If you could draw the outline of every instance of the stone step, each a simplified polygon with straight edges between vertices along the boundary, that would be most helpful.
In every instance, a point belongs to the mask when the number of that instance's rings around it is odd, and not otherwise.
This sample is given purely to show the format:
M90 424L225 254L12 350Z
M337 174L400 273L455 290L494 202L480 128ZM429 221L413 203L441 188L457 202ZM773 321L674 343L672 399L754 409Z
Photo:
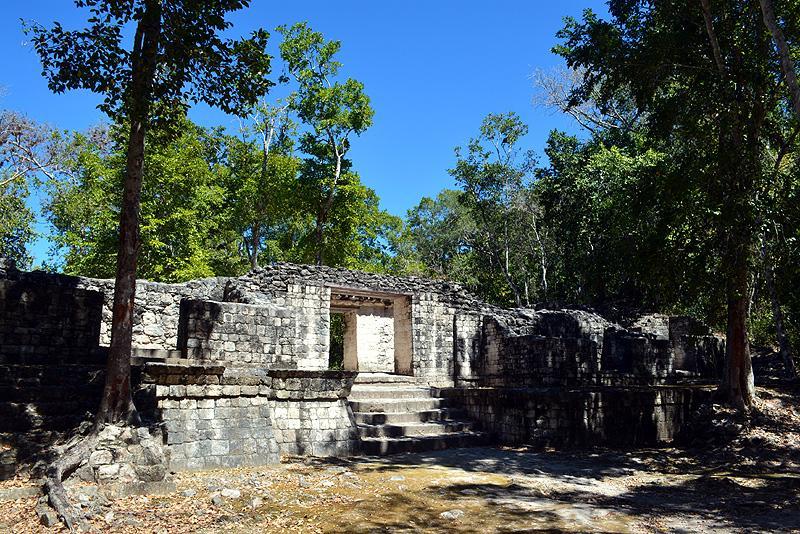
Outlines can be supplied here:
M427 398L431 396L431 390L429 387L407 386L357 385L351 389L349 400L353 401L357 401L373 399L402 399Z
M358 425L359 435L363 438L394 437L408 437L441 435L451 433L470 431L472 430L472 424L468 422L458 421L443 421L437 422L398 424Z
M350 404L352 411L361 413L366 412L416 412L436 409L445 407L447 403L446 399L434 398L409 398L407 399L377 399L351 400Z
M450 419L459 419L465 416L465 412L460 409L443 408L439 409L416 411L390 412L355 412L354 415L357 423L371 425L412 423L433 422Z
M385 456L393 454L422 452L452 448L484 446L490 443L489 435L482 432L456 432L439 435L396 438L389 437L361 438L362 452L367 455Z
M132 347L131 352L132 357L149 358L157 360L164 360L170 358L182 358L182 351L175 349L152 348L138 347Z
M356 377L354 381L355 384L397 384L401 383L412 384L420 383L418 379L412 376L384 373L361 372Z
M181 350L174 350L151 348L133 347L131 350L131 364L135 366L141 366L149 362L161 362L168 363L177 361L178 362L187 361L183 357Z

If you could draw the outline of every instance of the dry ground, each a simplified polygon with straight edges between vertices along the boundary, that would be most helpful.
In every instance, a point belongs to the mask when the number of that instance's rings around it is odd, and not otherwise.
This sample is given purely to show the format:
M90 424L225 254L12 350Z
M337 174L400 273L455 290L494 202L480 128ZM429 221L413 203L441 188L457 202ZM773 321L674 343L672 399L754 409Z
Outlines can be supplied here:
M698 428L698 437L692 448L578 452L493 448L464 449L380 459L316 460L290 459L279 466L175 475L178 490L168 495L107 500L100 496L85 498L84 506L93 512L92 524L101 532L203 533L220 532L508 532L512 531L619 532L707 532L800 531L800 387L775 381L759 388L760 401L757 413L748 423L719 408L707 412ZM0 532L44 532L34 513L36 497L0 503ZM240 497L217 497L216 505L211 499L226 489L240 491ZM21 482L4 481L1 488Z

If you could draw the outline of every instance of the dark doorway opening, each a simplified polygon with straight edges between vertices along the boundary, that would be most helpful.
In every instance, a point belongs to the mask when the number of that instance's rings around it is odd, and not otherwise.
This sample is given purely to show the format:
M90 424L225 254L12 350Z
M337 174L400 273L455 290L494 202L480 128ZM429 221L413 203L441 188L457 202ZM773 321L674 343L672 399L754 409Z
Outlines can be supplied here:
M330 314L329 355L329 369L336 370L340 370L344 369L344 347L345 321L344 314L333 312Z

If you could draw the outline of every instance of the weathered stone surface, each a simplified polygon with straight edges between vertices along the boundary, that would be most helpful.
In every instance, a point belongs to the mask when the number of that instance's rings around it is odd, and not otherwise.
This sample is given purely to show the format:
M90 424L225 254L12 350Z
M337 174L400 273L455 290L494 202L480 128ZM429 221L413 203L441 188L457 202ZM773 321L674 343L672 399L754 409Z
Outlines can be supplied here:
M711 398L713 387L674 386L670 387L636 388L616 387L578 388L543 387L535 388L446 388L439 391L441 395L464 409L471 418L480 424L482 429L493 434L500 442L508 444L528 444L538 446L592 446L600 443L625 447L670 442L678 438L691 414L697 407Z
M146 434L108 435L80 474L105 480L156 480L167 461L172 469L200 469L276 462L279 454L344 455L359 452L356 424L346 402L356 371L386 371L408 375L421 384L446 388L457 385L468 392L451 396L507 440L517 440L524 419L528 436L547 441L571 425L595 428L579 414L600 413L585 406L597 388L617 386L622 405L644 406L641 395L628 388L713 380L719 371L724 343L696 321L682 317L648 316L620 326L588 310L500 309L480 301L455 283L411 277L398 277L319 266L275 264L236 278L213 278L181 284L137 283L133 340L137 407L164 426L162 453L143 445L149 438ZM88 410L97 407L111 316L112 281L38 273L22 273L0 261L0 432L32 432L43 427L73 428ZM346 372L327 372L331 311L353 315L354 325L345 359ZM654 424L668 434L681 423L677 419L662 424L683 402L652 402L667 409ZM510 396L521 406L530 404L530 415L496 415ZM576 396L548 396L545 404L536 388L541 388L579 388ZM18 461L17 452L0 454L0 477ZM482 390L474 387L498 390L479 402ZM607 429L591 439L610 437ZM650 388L648 395L669 395Z
M30 487L21 487L0 489L0 502L21 499L36 496L41 494L41 487L28 486Z
M41 524L46 527L51 528L56 526L59 524L58 515L51 509L45 509L41 510L37 510L38 516Z

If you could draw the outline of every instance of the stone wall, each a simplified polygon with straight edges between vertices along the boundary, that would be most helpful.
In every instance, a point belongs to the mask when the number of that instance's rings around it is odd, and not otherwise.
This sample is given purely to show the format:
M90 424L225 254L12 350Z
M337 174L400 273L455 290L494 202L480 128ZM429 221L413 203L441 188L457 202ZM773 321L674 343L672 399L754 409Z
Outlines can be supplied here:
M212 278L181 284L166 284L138 281L133 333L133 346L135 350L174 357L179 345L187 357L191 347L192 357L255 364L260 357L248 344L254 341L250 332L231 332L226 325L217 332L230 338L221 342L201 338L211 332L203 331L197 317L190 318L193 326L198 328L197 338L189 343L190 332L181 333L181 302L189 300L257 305L289 310L294 321L294 351L289 350L279 339L280 353L274 348L274 356L280 356L280 366L307 369L328 367L331 289L359 290L390 294L394 302L394 316L379 328L386 349L378 368L419 376L433 384L453 384L454 319L457 312L492 309L454 284L443 281L386 276L325 267L279 264L258 270L240 278ZM36 284L46 283L67 284L75 291L93 291L102 295L99 341L100 346L108 345L114 281L70 277L40 273L22 273L6 269L2 274L8 279L31 280ZM241 341L242 350L224 350L232 347L230 336L250 337ZM395 339L388 341L390 328ZM262 356L267 361L274 360L269 356Z
M296 320L294 314L288 308L271 305L254 305L211 301L185 300L181 304L181 319L178 340L178 348L186 358L237 365L252 365L270 368L296 368L298 359L297 355Z
M411 277L398 277L319 266L305 266L286 264L276 264L252 272L246 276L230 281L226 300L255 303L274 300L285 294L293 284L307 289L317 287L324 292L328 303L331 290L345 293L354 290L383 294L394 299L395 334L395 369L404 374L412 374L433 384L453 385L454 318L458 311L493 309L467 292L457 284L445 281ZM329 308L319 310L318 318L327 319ZM325 342L327 342L328 329L324 328Z
M349 311L343 314L344 321L343 344L343 366L345 370L358 371L358 340L357 333L358 323L355 311Z
M338 293L332 293L331 309L335 312L343 314L345 327L343 343L345 369L366 372L377 372L392 373L395 369L395 325L393 299L358 295L348 295Z
M196 366L146 364L142 388L138 395L139 405L150 403L155 418L164 422L164 439L170 454L170 469L185 470L277 463L280 454L311 454L321 456L346 456L357 451L355 424L346 402L355 374L346 372L277 370L269 371L247 368L228 368L210 365Z
M523 387L557 385L567 386L672 384L688 380L712 382L719 376L716 370L724 343L712 336L681 335L675 340L636 330L628 330L585 312L576 311L574 315L563 311L539 311L502 315L486 315L481 321L467 315L458 317L456 322L463 332L457 330L455 362L465 370L458 369L459 384ZM472 334L479 323L482 327L479 335ZM677 364L680 356L681 369Z
M626 433L615 419L632 425L644 441L671 439L694 395L691 389L630 388L705 380L718 376L725 342L686 318L653 317L627 329L586 310L500 309L483 303L456 285L444 281L396 277L324 267L277 264L238 278L214 278L182 284L137 283L133 348L182 359L183 366L148 365L136 402L165 423L165 438L176 469L188 469L273 462L279 454L347 455L357 451L355 426L346 399L354 373L327 373L332 295L335 311L346 310L347 321L356 324L346 342L357 354L346 354L347 367L415 375L419 382L441 387L470 386L450 395L505 440L556 439L553 433L563 433L565 442L579 443ZM94 408L105 356L113 285L112 281L15 271L0 261L0 434L18 428L34 429L47 419L31 416L53 410L79 420L88 405Z
M209 278L181 284L169 284L150 282L141 280L137 282L133 330L133 347L169 350L176 348L179 328L180 302L185 298L222 300L225 278ZM113 301L113 280L96 279L47 273L39 271L27 272L6 269L0 272L0 282L14 286L39 288L42 293L53 291L59 293L61 299L80 298L81 293L99 295L100 303L100 313L92 312L91 323L99 328L99 336L96 342L101 346L108 346L110 342L111 308ZM69 313L70 307L62 306L63 311ZM98 306L97 301L92 300L92 306ZM0 297L0 305L7 299ZM12 301L8 301L7 306L11 306Z
M281 453L320 456L347 456L358 453L358 435L354 417L347 401L356 373L344 371L306 371L276 370L266 372L272 380L273 393L269 405L272 411L275 428L275 436Z
M602 356L602 369L607 376L612 372L621 375L631 375L642 378L642 383L651 383L665 380L673 375L674 365L674 354L668 340L644 336L621 329L609 331L605 337L605 344Z
M599 372L596 343L588 339L572 337L547 337L539 335L511 336L496 319L484 318L484 348L478 367L480 377L479 384L484 385L516 387L525 386L556 385L568 386L589 385L597 383Z
M15 280L0 280L0 364L29 365L49 365L98 363L102 358L98 351L103 298L102 293L77 288L77 279L41 276Z
M22 277L14 271L9 279L0 279L0 444L0 480L14 476L17 465L39 455L55 437L76 427L88 412L95 410L99 404L103 384L105 353L98 345L103 301L103 294L78 287L79 279L71 277L55 277L40 273Z
M458 384L469 384L475 382L479 379L479 367L483 359L484 344L483 339L483 316L476 313L467 313L461 312L454 315L454 334L455 338L454 355L454 377Z
M296 339L297 369L323 369L328 367L330 324L330 289L313 285L290 284L288 288L286 299L286 306L292 310L296 320Z
M478 422L482 430L489 432L501 443L512 445L554 446L561 447L604 445L622 447L655 445L681 439L686 422L697 407L711 398L714 389L707 387L673 387L619 388L450 388L439 391L452 404L463 408L471 418Z
M411 375L413 371L412 367L413 357L413 343L412 339L413 331L411 304L410 297L400 297L395 299L393 304L394 312L394 353L395 367L394 371L399 374Z
M432 385L448 386L454 384L454 329L456 310L455 306L450 302L443 300L440 295L433 293L423 293L412 297L412 315L413 375L424 379Z
M394 341L395 337L394 326L393 309L382 306L361 306L355 313L357 334L356 335L358 362L358 370L366 372L386 372L391 373L395 371L394 352Z

